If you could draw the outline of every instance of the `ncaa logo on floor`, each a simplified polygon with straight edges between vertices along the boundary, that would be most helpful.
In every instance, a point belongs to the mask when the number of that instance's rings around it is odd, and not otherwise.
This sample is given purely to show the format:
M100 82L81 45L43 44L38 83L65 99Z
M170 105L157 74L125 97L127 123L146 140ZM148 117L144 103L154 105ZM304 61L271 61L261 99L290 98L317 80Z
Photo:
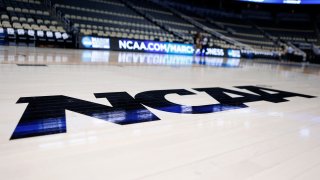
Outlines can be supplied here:
M120 125L126 125L159 120L161 119L147 109L145 106L162 111L181 114L199 114L212 113L224 111L245 108L249 107L245 103L264 101L272 103L277 103L288 102L285 98L292 97L315 98L315 96L301 94L254 86L237 86L236 88L250 91L251 93L247 93L218 87L210 88L193 88L199 92L204 92L220 103L197 106L186 106L168 101L165 96L169 94L177 94L181 96L196 94L185 89L152 90L139 93L132 97L126 92L95 93L95 98L104 98L109 101L112 107L91 102L62 95L30 97L21 97L16 103L29 103L13 133L10 139L17 139L54 134L67 133L65 109L78 113L103 120ZM227 94L234 94L240 97L232 97Z

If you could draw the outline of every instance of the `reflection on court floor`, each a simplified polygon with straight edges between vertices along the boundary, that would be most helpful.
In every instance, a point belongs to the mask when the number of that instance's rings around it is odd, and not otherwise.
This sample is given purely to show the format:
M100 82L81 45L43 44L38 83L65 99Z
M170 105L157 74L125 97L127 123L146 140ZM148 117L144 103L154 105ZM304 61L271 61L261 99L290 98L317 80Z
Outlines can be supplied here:
M157 54L130 53L109 51L97 51L12 47L0 47L0 179L22 179L26 180L59 179L123 179L238 179L295 179L318 179L320 170L320 140L320 100L320 67L316 65L284 62L265 59L255 60Z

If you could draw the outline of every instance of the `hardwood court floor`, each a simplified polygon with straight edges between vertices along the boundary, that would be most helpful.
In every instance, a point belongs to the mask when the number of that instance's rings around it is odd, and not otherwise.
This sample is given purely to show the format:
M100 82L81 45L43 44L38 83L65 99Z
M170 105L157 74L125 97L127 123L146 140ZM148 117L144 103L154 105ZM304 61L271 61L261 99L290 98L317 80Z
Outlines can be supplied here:
M282 63L269 60L245 60L214 58L205 58L200 61L199 57L134 53L13 47L0 47L0 180L26 180L89 179L114 180L125 179L162 180L166 179L233 180L249 179L254 180L285 180L289 179L312 180L319 180L320 174L320 82L320 67L312 65L300 65L293 63ZM287 102L275 103L264 101L243 103L249 107L205 114L184 114L167 112L144 106L162 120L134 124L120 125L72 111L66 110L67 132L49 135L9 140L27 107L27 103L16 104L20 97L28 97L62 95L108 106L109 102L104 98L95 98L94 93L126 92L133 97L139 93L152 90L185 89L196 94L183 96L175 94L168 94L165 99L178 104L182 104L186 107L219 103L207 93L193 90L192 88L200 88L219 87L254 94L247 90L235 88L235 86L256 86L314 96L317 98L289 97Z

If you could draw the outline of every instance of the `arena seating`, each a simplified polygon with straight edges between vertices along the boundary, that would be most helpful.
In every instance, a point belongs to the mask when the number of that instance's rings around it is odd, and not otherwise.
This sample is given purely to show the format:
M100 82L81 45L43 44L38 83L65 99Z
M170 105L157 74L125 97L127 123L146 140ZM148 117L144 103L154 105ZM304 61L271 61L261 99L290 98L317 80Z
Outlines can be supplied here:
M179 1L135 0L128 1L122 0L42 0L0 0L0 43L7 41L11 44L18 44L36 46L47 45L56 45L62 47L68 44L77 47L77 37L85 35L104 37L110 37L171 42L192 43L194 35L198 32L209 38L209 45L213 47L240 49L244 52L269 53L281 53L291 44L302 49L309 49L320 44L319 37L320 15L316 23L312 23L311 17L306 14L296 14L280 13L275 16L266 11L245 10L235 13L219 9L191 7Z
M196 33L200 31L200 29L199 29L193 25L187 22L173 13L162 7L158 5L151 2L148 2L140 0L135 0L133 1L134 7L140 10L158 24L165 27L165 29L178 35L186 42L191 43L193 42L193 37Z
M188 10L188 9L182 7L176 6L174 8L176 13L178 11L184 15L201 24L201 25L205 25L206 27L210 29L221 33L221 31L225 31L216 27L212 24L210 23L206 23L206 18L205 18L200 15L201 13L198 14ZM228 48L239 49L239 47L234 45L227 42L221 38L217 37L213 35L208 32L206 33L205 31L207 30L203 29L198 30L196 31L201 32L202 35L208 37L209 39L209 46L221 48ZM196 34L194 33L196 32L191 32L192 35Z
M269 39L261 32L251 24L245 23L246 21L242 18L231 19L229 18L221 18L223 19L219 19L217 23L221 23L219 24L228 32L223 32L224 35L234 38L236 40L249 45L255 49L274 51L278 51L282 49L273 40Z
M309 44L309 45L318 43L318 38L315 31L315 28L311 22L310 17L306 14L289 14L283 13L277 14L276 18L272 18L270 14L266 15L267 11L263 14L255 12L250 12L257 14L254 16L247 16L248 19L252 20L252 22L258 26L264 31L270 35L272 39L280 40L286 42L290 42L296 45L305 44L303 45Z
M36 0L2 0L1 3L2 8L1 15L1 23L0 27L10 43L15 44L36 45L37 43L40 47L41 44L49 45L72 43L71 36L67 34L62 25L51 16L48 10L40 1Z
M147 20L145 18L138 14L121 2L116 0L108 1L95 0L83 1L71 0L67 1L59 0L52 0L53 6L56 12L62 16L65 20L69 20L72 28L77 30L83 35L94 35L110 37L128 38L137 39L153 40L168 41L173 41L173 36L169 34L163 30L158 26Z
M206 11L202 9L194 8L192 10L185 8L185 10L181 7L174 6L175 8L179 8L179 10L190 17L194 16L196 14L201 16L199 17L192 17L197 21L207 27L228 37L230 37L244 44L246 44L253 48L257 51L281 51L282 47L273 40L265 36L260 30L243 18L241 14L228 13L218 10L208 10ZM215 41L215 44L220 44L220 47L224 47L231 48L227 46L223 46L223 42L219 39Z
M277 52L282 53L289 46L295 45L297 47L303 50L310 50L315 45L320 44L319 33L318 28L312 24L311 18L307 14L277 13L275 18L270 12L251 10L245 10L240 13L229 12L217 9L208 9L204 7L201 8L197 7L191 7L180 2L176 0L167 4L191 17L197 15L199 16L193 19L213 30L244 44L248 45L253 48L255 52L268 53ZM303 53L300 49L299 53Z

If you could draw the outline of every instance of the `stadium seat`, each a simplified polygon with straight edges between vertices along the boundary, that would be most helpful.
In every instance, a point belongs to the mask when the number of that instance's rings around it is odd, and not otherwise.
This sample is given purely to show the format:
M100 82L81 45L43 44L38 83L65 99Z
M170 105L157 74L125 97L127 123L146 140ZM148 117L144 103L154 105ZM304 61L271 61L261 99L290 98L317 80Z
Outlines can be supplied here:
M34 45L35 41L39 41L44 45L55 44L56 40L54 39L57 38L53 35L55 32L66 33L65 29L56 21L54 17L50 16L48 9L41 1L25 0L3 0L6 12L5 14L1 13L1 26L5 28L11 28L6 30L7 37L10 42L20 44L27 44Z

